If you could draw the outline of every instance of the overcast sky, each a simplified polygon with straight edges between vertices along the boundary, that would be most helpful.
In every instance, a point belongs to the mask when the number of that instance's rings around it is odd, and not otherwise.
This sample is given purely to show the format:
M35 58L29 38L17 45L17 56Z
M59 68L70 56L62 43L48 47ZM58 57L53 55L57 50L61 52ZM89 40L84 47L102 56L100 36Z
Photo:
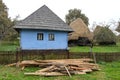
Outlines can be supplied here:
M68 12L69 9L73 9L76 8L82 10L82 14L83 13L89 18L90 26L92 26L94 22L98 23L109 22L112 20L118 21L120 17L120 0L3 0L3 1L9 9L9 15L12 19L16 17L18 15L20 16L19 19L23 19L39 8L45 4L47 6L63 20L65 21L65 16Z

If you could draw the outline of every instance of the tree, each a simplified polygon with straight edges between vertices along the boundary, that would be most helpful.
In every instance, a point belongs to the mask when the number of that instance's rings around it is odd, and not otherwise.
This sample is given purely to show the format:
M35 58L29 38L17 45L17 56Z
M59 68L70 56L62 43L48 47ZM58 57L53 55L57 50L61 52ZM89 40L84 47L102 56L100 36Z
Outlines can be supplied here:
M85 14L81 13L81 10L79 9L70 9L68 14L65 16L66 22L68 25L73 21L78 18L81 18L86 25L88 26L89 24L89 20L87 16Z
M117 37L117 42L120 42L120 33Z
M118 22L118 25L116 31L120 32L120 22Z
M110 30L108 26L103 27L99 26L95 29L94 34L93 40L97 43L101 45L114 44L116 44L116 37L114 33Z
M14 25L14 21L10 21L12 20L8 17L8 9L5 4L4 4L2 0L0 0L0 40L7 38L8 38L14 34L16 33L14 29L11 27Z

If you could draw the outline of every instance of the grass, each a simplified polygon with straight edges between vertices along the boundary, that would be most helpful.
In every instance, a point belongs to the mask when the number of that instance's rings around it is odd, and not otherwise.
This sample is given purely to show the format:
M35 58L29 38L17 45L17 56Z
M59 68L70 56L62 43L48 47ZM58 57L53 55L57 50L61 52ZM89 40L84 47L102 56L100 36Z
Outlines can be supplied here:
M15 45L3 45L5 46L1 45L0 46L0 51L16 51L16 48L19 46Z
M118 45L114 45L104 46L93 46L92 51L95 52L109 52L107 53L112 52L120 52L120 43L116 44ZM76 46L74 47L70 47L70 52L90 52L90 46Z
M94 52L109 52L107 53L112 52L120 52L120 43L116 44L118 45L103 46L94 46L92 50ZM12 43L12 42L9 43L8 41L7 43L5 42L1 44L0 42L0 51L16 51L16 49L18 46L19 48L18 43L17 41L17 45ZM70 52L90 52L90 46L76 46L74 47L70 47Z
M17 43L19 42L13 42L3 41L1 42L0 43L0 51L16 51L16 48L19 47Z
M26 76L25 77L24 72L32 72L37 70L40 68L32 68L34 67L25 68L25 70L23 71L20 70L20 68L10 67L4 67L2 64L0 67L0 80L120 80L120 71L119 73L120 69L120 61L116 61L116 62L107 63L105 62L101 62L99 63L101 70L102 71L97 71L89 74L81 75L73 75L72 78L69 78L69 76L63 76L53 77L49 77L33 76Z

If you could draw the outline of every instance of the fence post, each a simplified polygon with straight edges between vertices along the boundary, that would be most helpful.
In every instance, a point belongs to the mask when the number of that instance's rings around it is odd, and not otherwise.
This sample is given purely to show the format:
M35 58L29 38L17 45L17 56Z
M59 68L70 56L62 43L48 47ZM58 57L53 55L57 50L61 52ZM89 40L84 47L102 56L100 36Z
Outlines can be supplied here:
M94 63L96 64L96 57L95 53L91 53L93 54Z
M16 62L18 62L20 57L19 55L19 51L20 51L18 47L16 50Z
M67 55L67 59L71 58L70 57L70 55L69 50L66 50Z
M104 55L105 61L106 63L107 61L106 56L106 52ZM108 55L107 57L109 57Z
M43 60L45 60L45 52L47 51L43 51L41 54Z
M16 52L16 62L18 62L18 49Z
M21 60L23 61L23 57L24 55L22 54L25 54L25 51L23 50L20 51Z

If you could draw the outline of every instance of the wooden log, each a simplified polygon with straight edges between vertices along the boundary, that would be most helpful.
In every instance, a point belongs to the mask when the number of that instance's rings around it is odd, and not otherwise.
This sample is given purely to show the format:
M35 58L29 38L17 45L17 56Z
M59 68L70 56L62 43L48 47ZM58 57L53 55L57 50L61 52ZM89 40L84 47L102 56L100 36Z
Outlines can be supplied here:
M24 61L23 61L19 64L20 66L23 65L37 65L41 64L33 60L26 60Z
M92 71L91 69L85 69L81 71L87 73L93 72Z
M14 63L10 64L6 65L6 66L11 67L12 66L16 66L17 63Z
M69 75L70 78L72 76L70 75L77 74L84 74L89 73L95 70L99 70L99 68L97 64L91 63L87 63L93 60L91 59L62 59L60 60L27 60L20 62L11 64L8 66L17 65L21 67L22 67L22 71L26 66L35 66L44 67L43 69L35 71L34 73L23 73L26 75L33 75L48 76L58 76Z
M71 77L72 77L69 71L66 66L64 66L70 78Z
M70 66L70 69L77 70L84 70L88 68L84 68L78 67Z
M24 70L25 66L22 66L21 70Z
M61 59L61 60L26 60L26 61L22 61L19 65L22 66L22 65L29 66L29 65L44 65L45 66L45 65L52 65L52 64L56 64L57 63L66 65L71 64L72 65L73 64L73 65L77 65L84 62L84 61L86 62L87 61L90 61L86 59ZM85 61L86 60L86 61Z
M56 67L53 65L54 66L50 66L46 68L41 69L41 70L36 71L37 73L42 72L47 72Z
M63 76L67 74L63 74L58 72L40 72L38 73L24 73L24 75L33 75L46 76Z
M35 60L36 62L41 63L55 63L53 62L58 63L66 63L64 64L71 63L76 63L74 64L85 62L90 62L94 60L90 59L86 58L88 59L65 59L53 60Z
M75 70L87 69L98 70L99 69L97 64L85 62L82 62L86 60L85 59L81 60L83 59L63 59L61 60L27 60L23 61L20 63L19 64L20 66L24 68L26 66L37 66L35 65L40 66L45 67L45 68L53 65L56 66L59 70L59 67L61 71L64 67L65 66L70 66L68 67L73 66L71 69L75 69L73 70L77 69ZM53 70L55 70L54 68Z
M77 64L84 62L89 62L94 60L90 59L86 58L88 59L67 59L53 60L27 60L20 62L19 63L20 66L26 65L24 66L35 65L48 65L56 63L67 64L74 64L72 63ZM15 63L11 64L7 65L9 66L13 66L17 64Z
M74 71L74 74L86 74L86 72L76 71Z
M91 63L81 63L77 66L83 68L89 68L93 70L98 70L99 68L97 64Z

